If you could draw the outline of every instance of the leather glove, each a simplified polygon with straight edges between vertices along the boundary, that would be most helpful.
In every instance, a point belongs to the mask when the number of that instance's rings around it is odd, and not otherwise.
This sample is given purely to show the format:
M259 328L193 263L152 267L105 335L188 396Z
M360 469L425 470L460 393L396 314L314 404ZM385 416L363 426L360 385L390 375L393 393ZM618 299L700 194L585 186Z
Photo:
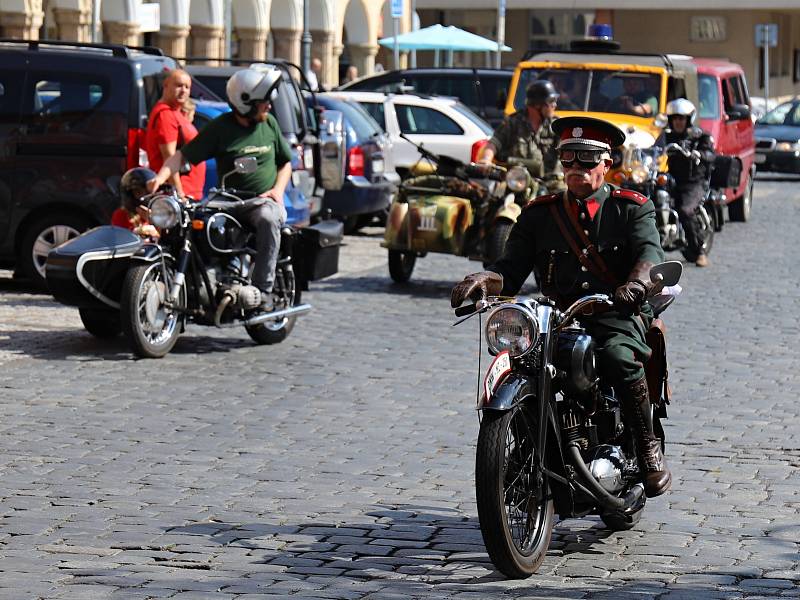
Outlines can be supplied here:
M474 302L485 299L489 296L498 295L502 289L503 285L503 277L497 273L489 271L484 271L468 275L459 283L454 287L451 293L451 305L454 309L459 306L468 298Z
M621 311L635 314L639 314L641 308L654 286L649 277L649 273L654 264L649 261L640 261L635 264L628 277L628 281L617 288L614 294L613 301L616 308Z

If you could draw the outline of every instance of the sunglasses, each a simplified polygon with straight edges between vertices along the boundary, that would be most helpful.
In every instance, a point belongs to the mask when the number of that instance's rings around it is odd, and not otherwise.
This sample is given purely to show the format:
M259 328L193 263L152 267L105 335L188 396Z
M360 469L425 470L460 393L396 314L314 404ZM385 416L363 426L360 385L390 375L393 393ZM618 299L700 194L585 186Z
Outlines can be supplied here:
M568 168L576 162L582 167L588 169L596 167L599 163L605 159L606 152L602 150L562 150L559 154L560 161L563 166Z

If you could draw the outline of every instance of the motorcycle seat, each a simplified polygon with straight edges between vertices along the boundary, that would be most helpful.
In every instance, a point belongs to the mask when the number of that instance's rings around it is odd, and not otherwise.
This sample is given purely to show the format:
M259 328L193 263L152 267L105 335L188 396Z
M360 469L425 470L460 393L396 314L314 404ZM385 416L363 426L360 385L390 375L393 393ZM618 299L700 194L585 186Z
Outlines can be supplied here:
M649 304L651 305L654 315L656 318L674 302L675 296L671 295L659 294L649 299Z

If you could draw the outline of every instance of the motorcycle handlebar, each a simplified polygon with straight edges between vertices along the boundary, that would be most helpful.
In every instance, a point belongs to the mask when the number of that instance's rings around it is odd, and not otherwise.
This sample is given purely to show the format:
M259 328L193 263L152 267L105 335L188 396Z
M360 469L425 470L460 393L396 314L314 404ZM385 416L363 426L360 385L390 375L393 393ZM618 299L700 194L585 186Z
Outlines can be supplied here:
M476 304L473 303L456 308L454 311L456 317L460 317L468 315L473 313L478 310Z

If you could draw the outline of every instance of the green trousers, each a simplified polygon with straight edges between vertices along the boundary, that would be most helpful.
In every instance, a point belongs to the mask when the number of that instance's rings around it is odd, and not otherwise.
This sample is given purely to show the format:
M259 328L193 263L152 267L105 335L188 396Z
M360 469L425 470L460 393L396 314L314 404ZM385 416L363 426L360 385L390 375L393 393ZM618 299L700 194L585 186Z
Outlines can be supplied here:
M580 321L594 340L599 371L611 385L617 385L633 383L645 376L644 365L651 355L651 351L645 340L646 332L649 328L653 318L650 306L646 305L640 315L626 315L613 311Z

